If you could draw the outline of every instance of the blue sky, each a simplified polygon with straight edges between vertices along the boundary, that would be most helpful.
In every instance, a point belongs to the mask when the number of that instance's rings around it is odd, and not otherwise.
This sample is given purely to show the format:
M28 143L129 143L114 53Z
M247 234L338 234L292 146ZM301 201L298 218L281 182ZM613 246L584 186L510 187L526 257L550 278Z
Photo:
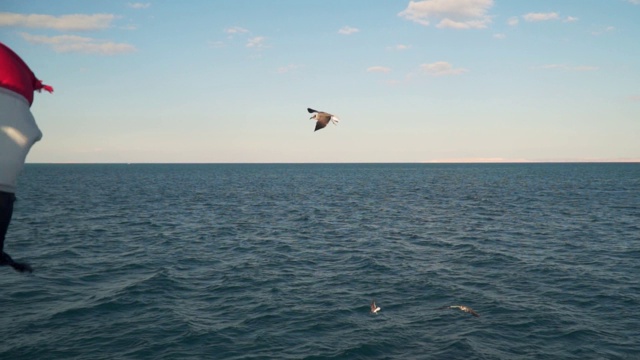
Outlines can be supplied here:
M493 161L640 161L640 0L431 0L419 1L395 0L251 1L241 0L140 2L68 0L3 0L0 6L0 39L22 56L42 81L55 87L55 94L37 94L32 110L45 137L31 151L28 162L418 162ZM307 107L335 113L342 121L315 133Z

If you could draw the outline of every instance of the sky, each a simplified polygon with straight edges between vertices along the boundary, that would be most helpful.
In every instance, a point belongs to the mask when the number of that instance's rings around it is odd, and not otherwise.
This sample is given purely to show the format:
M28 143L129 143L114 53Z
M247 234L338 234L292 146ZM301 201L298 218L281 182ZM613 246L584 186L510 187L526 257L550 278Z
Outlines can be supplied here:
M27 161L33 163L312 163L363 162L497 162L640 161L640 0L348 0L271 0L159 1L3 0L0 4L0 40L20 55L43 82L54 87L54 94L38 93L31 109L45 137L32 148ZM341 122L316 132L307 107L336 114Z

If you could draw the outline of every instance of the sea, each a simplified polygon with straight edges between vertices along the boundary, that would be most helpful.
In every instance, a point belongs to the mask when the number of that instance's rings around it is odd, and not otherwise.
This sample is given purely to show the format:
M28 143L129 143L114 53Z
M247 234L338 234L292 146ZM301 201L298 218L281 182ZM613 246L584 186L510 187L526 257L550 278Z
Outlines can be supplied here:
M4 248L14 259L32 264L33 274L22 274L0 266L0 359L548 359L640 359L640 163L529 163L507 164L27 164L20 178L13 219ZM442 306L463 305L474 309L480 317ZM369 313L372 300L382 309L376 314Z

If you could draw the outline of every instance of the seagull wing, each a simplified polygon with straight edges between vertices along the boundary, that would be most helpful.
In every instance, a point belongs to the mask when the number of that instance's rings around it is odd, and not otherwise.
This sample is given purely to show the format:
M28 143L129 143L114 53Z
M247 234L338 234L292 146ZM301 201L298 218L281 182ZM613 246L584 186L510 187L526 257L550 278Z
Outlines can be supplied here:
M319 112L316 114L317 124L316 122L316 127L314 131L316 131L325 127L329 122L332 116L333 115L323 112Z
M468 311L466 311L475 317L480 317L480 315L472 309L468 308Z
M310 113L318 113L319 111L309 108L307 108L307 111Z
M316 123L315 129L314 132L323 128L328 124L328 119L318 119Z
M376 313L381 310L380 309L377 305L376 306L375 300L372 300L370 307L371 313Z

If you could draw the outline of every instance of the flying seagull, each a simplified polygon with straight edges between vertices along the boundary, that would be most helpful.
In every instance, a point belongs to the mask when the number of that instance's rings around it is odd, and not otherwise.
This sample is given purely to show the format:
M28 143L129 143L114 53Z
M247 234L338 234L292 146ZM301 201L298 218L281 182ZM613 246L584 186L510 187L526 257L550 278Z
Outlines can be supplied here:
M370 307L370 312L373 314L375 314L381 310L381 308L376 305L375 300L372 300Z
M462 311L470 314L476 317L480 317L481 316L472 309L466 306L460 305L454 305L450 306L444 306L438 309L458 309Z
M314 113L310 119L315 119L317 120L314 132L321 129L325 127L330 121L336 125L340 121L339 118L334 115L321 111L313 110L315 109L308 108L308 113Z

